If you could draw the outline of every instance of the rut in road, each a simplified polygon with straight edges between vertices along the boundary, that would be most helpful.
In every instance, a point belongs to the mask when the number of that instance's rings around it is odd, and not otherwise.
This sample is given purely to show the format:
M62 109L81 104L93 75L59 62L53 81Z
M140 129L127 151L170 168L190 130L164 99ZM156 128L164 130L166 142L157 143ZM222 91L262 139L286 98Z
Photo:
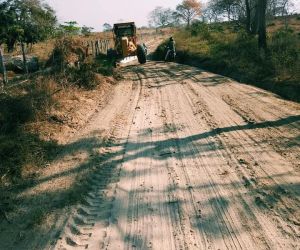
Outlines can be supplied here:
M282 100L267 92L250 86L236 83L229 79L191 67L170 63L149 62L144 66L129 66L122 69L125 81L120 84L129 84L131 93L120 109L106 154L98 167L97 173L88 180L90 191L83 203L78 206L68 220L65 229L55 247L57 249L267 249L299 249L299 217L299 149L300 105Z

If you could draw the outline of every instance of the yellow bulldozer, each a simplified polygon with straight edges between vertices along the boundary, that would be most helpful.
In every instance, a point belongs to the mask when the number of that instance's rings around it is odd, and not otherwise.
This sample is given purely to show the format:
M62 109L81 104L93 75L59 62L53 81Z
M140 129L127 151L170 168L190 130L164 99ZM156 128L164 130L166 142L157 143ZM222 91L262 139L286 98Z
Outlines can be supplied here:
M143 64L146 63L147 53L147 47L143 44L137 44L136 26L134 22L128 22L126 23L118 23L114 24L113 29L114 44L114 48L110 48L107 52L107 56L111 59L115 61L115 65L116 64L123 59L129 57L133 56L137 56L139 63Z

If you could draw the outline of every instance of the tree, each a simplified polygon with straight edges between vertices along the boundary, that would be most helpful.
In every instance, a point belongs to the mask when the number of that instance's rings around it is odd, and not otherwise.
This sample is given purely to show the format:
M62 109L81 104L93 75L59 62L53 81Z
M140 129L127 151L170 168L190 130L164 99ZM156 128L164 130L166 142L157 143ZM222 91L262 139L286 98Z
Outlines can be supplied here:
M106 31L111 31L112 30L112 26L108 23L104 23L103 26L103 30Z
M238 20L243 17L244 17L244 1L242 0L212 0L210 5L214 12L221 16L223 16L229 21L234 20Z
M251 9L249 0L245 0L245 6L246 8L245 7L246 14L245 12L246 16L246 30L249 35L251 32Z
M7 76L6 69L4 61L4 56L2 50L1 43L0 45L0 68L2 72L3 77L3 81L0 84L0 92L2 92L4 86L7 82Z
M26 43L35 43L45 39L52 35L57 21L54 10L46 4L39 0L7 0L0 3L0 43L6 43L10 52L13 48L15 43L18 41Z
M257 5L258 19L258 47L263 49L265 50L267 49L266 34L266 16L267 0L256 0L258 1Z
M266 15L269 17L278 16L284 16L288 14L294 5L293 4L291 0L268 0L267 3Z
M209 2L203 10L202 13L202 18L204 22L206 21L210 23L212 22L216 22L219 21L219 17L217 12L216 12L212 3L213 2Z
M12 51L16 42L19 41L21 44L23 58L24 68L25 72L28 73L28 66L27 68L25 49L24 43L32 44L45 39L49 36L54 29L56 23L56 19L55 12L46 4L45 4L40 0L7 0L1 2L0 7L0 25L0 43L6 43L9 51Z
M173 11L172 14L171 19L172 17L172 25L174 26L178 26L176 27L180 26L182 22L181 19L180 15L175 11Z
M201 3L196 0L183 0L183 2L181 4L177 5L176 10L178 14L181 18L183 20L187 23L188 28L189 27L191 23L191 21L200 16L201 12Z
M85 36L89 36L94 28L90 27L84 26L81 28L81 33Z
M65 34L70 35L78 35L81 29L82 28L78 27L78 23L75 21L67 21L69 22L64 22L63 26L61 23L60 27L63 31Z
M13 31L15 31L15 27L17 18L16 14L13 10L10 2L6 1L1 3L0 4L0 44L6 43L9 51L11 51L16 40L15 35Z
M173 18L173 11L169 8L165 8L158 6L160 7L156 7L149 15L149 23L154 26L157 27L164 27L169 25L172 24Z

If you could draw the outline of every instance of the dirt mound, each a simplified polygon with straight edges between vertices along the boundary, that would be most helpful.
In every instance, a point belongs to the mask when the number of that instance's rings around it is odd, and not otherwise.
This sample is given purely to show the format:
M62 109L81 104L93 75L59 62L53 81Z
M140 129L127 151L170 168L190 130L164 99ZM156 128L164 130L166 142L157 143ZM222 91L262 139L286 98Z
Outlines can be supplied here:
M68 37L65 37L60 39L56 40L54 48L52 53L47 63L47 66L51 66L60 68L62 71L66 66L71 67L77 67L82 63L85 61L86 57L86 51L85 53L86 48L80 40L73 39Z

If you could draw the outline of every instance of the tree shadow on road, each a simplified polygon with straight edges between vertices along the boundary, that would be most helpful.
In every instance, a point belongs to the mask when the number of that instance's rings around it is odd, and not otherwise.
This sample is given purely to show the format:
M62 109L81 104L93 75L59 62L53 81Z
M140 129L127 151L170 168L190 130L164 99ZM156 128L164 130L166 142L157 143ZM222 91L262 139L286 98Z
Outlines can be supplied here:
M113 182L117 182L118 168L122 165L138 159L150 158L155 161L162 162L169 158L174 158L180 160L184 158L200 158L204 154L210 153L210 157L216 157L215 152L223 150L223 146L210 139L222 134L243 130L249 130L280 127L294 123L299 125L300 115L295 115L277 120L224 127L180 138L171 138L155 141L139 141L139 138L130 138L124 143L95 137L83 138L66 145L60 145L58 149L59 153L53 163L63 160L67 157L75 157L79 153L83 152L87 155L80 163L70 168L58 170L55 174L51 174L44 177L37 177L12 190L7 189L2 191L12 194L16 198L10 201L13 205L12 212L8 212L8 218L3 217L5 227L9 232L11 223L19 225L17 231L11 234L10 240L16 241L16 246L22 246L22 242L31 240L23 237L21 232L32 229L32 235L41 239L39 247L43 249L50 241L55 241L58 235L48 238L49 229L44 229L40 224L44 222L48 215L56 216L63 211L67 211L70 206L80 203L85 203L85 198L89 192L94 192L95 188L99 191L108 189ZM209 234L211 238L231 237L232 232L229 233L221 221L233 201L229 198L219 194L215 197L201 203L203 207L209 207L212 213L202 218L195 216L193 227L201 232ZM163 69L158 76L157 68L153 65L149 64L146 74L142 67L130 66L123 70L136 73L131 80L138 81L145 81L154 78L149 88L155 87L160 88L172 84L181 84L179 80L188 78L197 82L201 81L198 77L202 70L193 71L182 65L174 65L177 73L172 73L168 66L160 65ZM287 191L279 190L277 185L264 187L267 195L261 195L259 199L253 199L253 204L261 208L274 206L281 201L280 197L290 195ZM149 209L147 204L142 201L138 204L141 212L137 214L135 219L139 220L149 215L161 217L167 219L168 213L178 214L187 201L177 200L176 205L169 203L166 213L153 209ZM30 191L46 183L54 183L64 177L80 176L73 183L65 189L56 189L52 191L39 191L39 193L30 193ZM124 241L133 242L138 249L147 244L147 240L142 233L140 235L128 234L119 229L120 234ZM209 183L193 187L196 192L200 192L217 187L222 187L223 183ZM201 80L209 84L214 83L219 84L227 82L221 76L220 79L205 77ZM139 136L143 137L149 133L165 133L165 127L144 131L140 131ZM299 184L291 184L281 187L285 190L299 189ZM137 166L133 174L142 176L146 172ZM103 147L113 148L113 151L105 154L98 150ZM183 190L176 186L170 191L175 192L189 192L188 188ZM228 189L238 185L245 186L244 179L227 187ZM107 221L109 216L103 215L97 218L98 221ZM157 197L163 193L169 193L170 189L157 191ZM258 195L260 190L254 191L259 187L253 187L251 192ZM178 82L170 81L170 76L179 78ZM149 191L140 189L141 195L147 195ZM133 200L130 204L129 210L134 210ZM157 204L151 204L156 207L161 205L158 198ZM104 198L100 201L106 203L111 201ZM33 223L31 213L35 213ZM176 133L176 128L172 131L168 133ZM272 197L268 198L271 193L275 193ZM123 190L125 194L131 190ZM30 210L33 206L37 210ZM27 196L22 194L28 191ZM278 197L278 193L282 194Z

